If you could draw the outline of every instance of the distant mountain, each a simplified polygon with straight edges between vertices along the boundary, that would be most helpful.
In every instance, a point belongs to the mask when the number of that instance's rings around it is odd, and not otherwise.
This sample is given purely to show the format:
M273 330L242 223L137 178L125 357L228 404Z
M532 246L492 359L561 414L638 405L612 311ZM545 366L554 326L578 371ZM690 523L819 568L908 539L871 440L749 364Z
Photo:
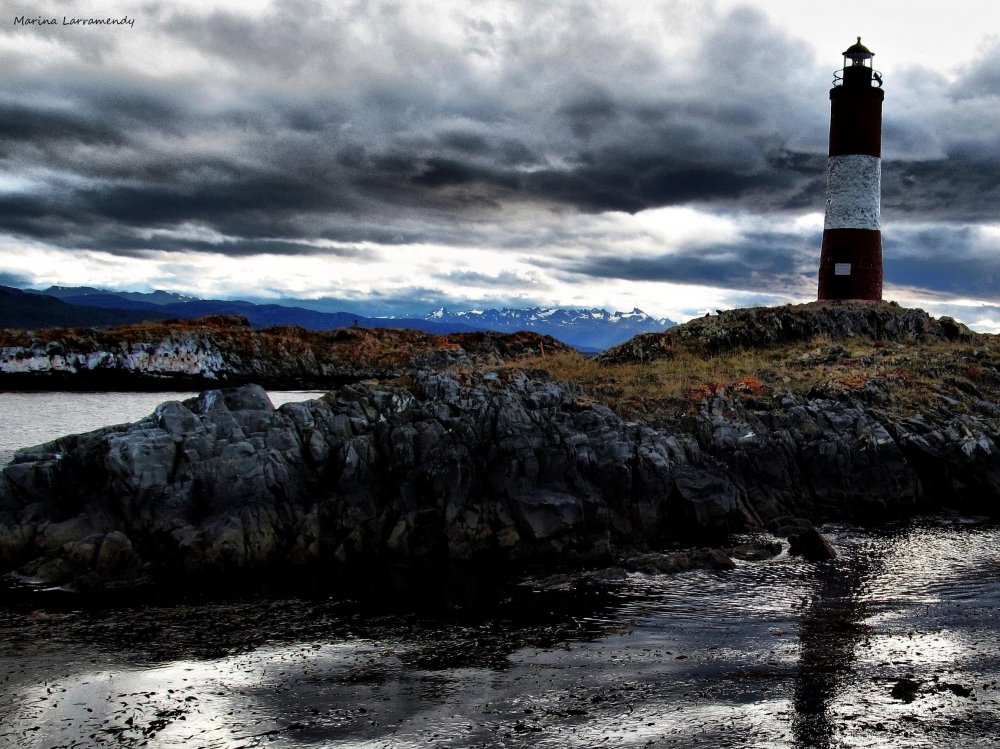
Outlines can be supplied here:
M420 319L397 319L369 318L350 312L329 313L278 304L258 304L237 300L205 300L159 291L148 294L102 290L89 287L51 287L44 290L27 290L23 291L25 308L49 309L57 301L60 314L53 318L57 322L35 322L35 317L0 319L0 327L27 328L42 326L97 326L131 322L154 321L172 318L187 319L222 314L242 315L256 328L278 325L293 325L312 330L326 330L354 326L369 328L395 328L416 329L435 334L479 331L485 328L474 328L462 323L442 323Z
M130 299L126 297L108 293L74 296L63 296L55 297L68 304L78 306L109 309L125 309L159 313L163 311L164 305Z
M459 312L450 312L442 308L428 315L424 319L441 323L464 324L474 328L505 332L528 330L552 336L583 351L600 351L623 342L640 333L660 332L677 324L666 318L657 319L636 308L627 313L612 312L602 309L584 310L536 307L528 309L474 310Z
M78 299L90 297L112 297L157 306L192 301L196 301L198 298L160 290L146 293L140 292L123 292L103 290L91 287L66 287L52 286L43 290L25 290L26 293L39 294L55 297L72 304L83 304ZM99 304L88 304L87 306L104 306Z
M186 319L217 314L237 314L246 317L255 328L279 325L295 325L311 330L327 330L355 326L366 328L396 328L417 329L436 334L445 334L457 332L473 332L484 328L473 328L463 323L443 323L425 320L368 318L349 312L326 313L307 309L276 304L254 304L242 301L198 300L181 304L162 305L159 309L175 317Z
M525 329L552 336L585 352L599 352L623 342L640 333L659 332L675 325L672 320L650 316L637 309L627 313L609 312L603 309L580 310L555 308L496 309L449 312L443 308L422 317L369 318L348 311L324 312L286 304L258 304L237 300L207 300L161 291L147 293L110 291L89 287L53 287L44 290L25 292L40 297L50 297L79 309L127 312L132 316L127 320L115 320L109 323L72 321L63 324L81 326L137 321L136 315L148 320L159 320L167 318L189 319L218 314L244 315L255 328L277 325L295 325L312 330L327 330L355 325L367 328L410 328L438 334L481 331L513 332Z
M189 301L158 304L135 300L117 292L105 292L61 296L61 301L82 307L148 312L153 320L168 318L188 319L221 314L243 316L256 328L280 325L295 325L311 330L326 330L354 326L369 328L395 328L416 329L435 334L446 334L458 332L473 332L484 328L474 328L462 323L442 323L420 319L391 319L369 318L349 312L330 313L276 304L258 304L237 300L205 300L189 298Z
M57 298L28 293L11 287L0 286L0 329L35 329L61 327L93 327L133 323L163 319L169 316L162 313L116 309L83 308L69 304Z

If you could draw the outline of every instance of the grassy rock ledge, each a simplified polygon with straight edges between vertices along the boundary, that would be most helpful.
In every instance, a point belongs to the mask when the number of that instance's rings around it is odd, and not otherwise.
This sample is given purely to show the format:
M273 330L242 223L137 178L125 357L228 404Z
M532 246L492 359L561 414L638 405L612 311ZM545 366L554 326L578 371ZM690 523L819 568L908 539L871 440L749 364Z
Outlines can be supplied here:
M832 340L859 339L920 342L970 340L975 336L967 327L948 317L933 319L924 310L903 308L893 303L882 304L831 302L816 302L808 304L720 311L717 316L708 315L660 333L641 334L605 352L600 359L607 363L645 363L673 356L678 350L708 355L743 349L770 347L824 338Z
M490 363L467 357L433 370L410 358L386 379L342 385L322 399L273 408L259 385L208 391L189 401L165 403L143 421L69 437L19 452L0 474L0 567L41 581L96 585L158 571L169 575L308 564L366 564L377 559L445 559L605 564L618 561L637 569L682 569L694 563L726 568L724 554L661 555L676 544L724 545L732 532L768 528L806 555L821 559L836 553L811 525L827 521L877 523L945 508L1000 517L1000 348L994 336L976 334L952 321L889 305L842 304L743 310L696 320L657 336L641 336L594 361L554 344Z

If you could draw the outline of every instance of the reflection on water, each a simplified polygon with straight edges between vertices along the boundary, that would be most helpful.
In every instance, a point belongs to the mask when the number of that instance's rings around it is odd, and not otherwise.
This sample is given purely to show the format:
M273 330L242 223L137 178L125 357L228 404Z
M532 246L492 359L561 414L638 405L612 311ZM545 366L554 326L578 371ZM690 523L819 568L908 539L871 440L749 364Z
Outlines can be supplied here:
M603 583L580 581L572 588L425 569L302 589L301 594L233 594L225 600L197 597L95 606L74 612L74 600L39 606L23 596L2 610L0 645L0 746L412 747L419 746L567 746L942 747L992 746L1000 732L997 635L1000 598L1000 531L988 525L929 520L888 534L828 528L841 556L832 563L812 564L786 556L720 573L699 571L672 576L606 575Z
M131 393L127 392L37 393L0 392L0 466L6 464L16 450L50 441L64 435L82 433L108 426L135 421L149 415L161 403L172 400L183 400L197 394L192 392ZM318 397L324 393L313 391L276 391L267 393L276 407L286 402Z
M802 609L799 634L799 668L794 690L793 734L798 746L824 748L837 745L838 728L833 719L833 709L844 685L856 670L859 649L872 631L868 623L875 600L862 594L870 580L877 579L898 537L889 537L856 544L854 561L848 564L831 564L819 577L819 584Z

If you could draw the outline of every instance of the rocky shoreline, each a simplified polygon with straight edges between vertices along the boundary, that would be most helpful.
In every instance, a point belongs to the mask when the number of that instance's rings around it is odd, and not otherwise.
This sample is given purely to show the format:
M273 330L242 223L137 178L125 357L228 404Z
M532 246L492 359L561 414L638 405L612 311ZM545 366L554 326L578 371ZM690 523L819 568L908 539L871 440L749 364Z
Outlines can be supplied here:
M276 411L258 386L206 392L194 400L164 403L149 419L20 451L0 475L0 554L4 569L50 583L71 582L87 587L157 569L187 573L410 558L606 564L681 542L721 545L730 533L767 526L789 537L809 529L791 518L877 522L951 506L995 517L1000 486L1000 431L995 420L969 415L891 420L858 402L787 397L774 411L753 412L723 392L705 400L683 428L673 432L628 423L566 384L533 380L515 371L468 376L422 373L409 388L361 384L342 388L324 399L286 404Z
M717 384L700 390L685 406L640 420L627 419L578 385L553 379L546 371L480 364L470 371L417 369L388 382L364 381L338 387L322 399L273 407L260 385L207 391L188 401L164 403L147 419L21 450L0 473L0 568L39 581L90 588L155 574L182 575L262 570L289 566L370 564L374 560L457 560L509 565L534 563L675 571L697 566L725 569L733 557L752 559L776 553L773 536L752 548L734 549L728 540L733 533L770 530L809 558L825 559L836 553L811 524L835 521L875 524L948 508L1000 518L1000 408L975 387L960 400L945 397L921 411L901 409L883 378L813 387L808 393L774 392L768 397Z
M408 329L372 329L356 327L316 332L287 325L254 330L246 319L238 316L214 316L188 321L172 321L94 329L60 329L33 331L0 330L0 390L149 391L197 390L254 383L270 389L327 389L366 379L390 379L420 369L475 368L573 350L551 337L529 332L506 334L488 332L436 335Z

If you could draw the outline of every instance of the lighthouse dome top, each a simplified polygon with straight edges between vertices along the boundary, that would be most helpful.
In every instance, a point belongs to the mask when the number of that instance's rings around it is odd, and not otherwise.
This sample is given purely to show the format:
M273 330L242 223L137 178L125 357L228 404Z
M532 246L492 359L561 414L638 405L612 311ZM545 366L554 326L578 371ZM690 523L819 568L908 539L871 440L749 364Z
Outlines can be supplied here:
M867 47L861 44L861 37L859 36L856 43L843 52L843 56L852 60L856 64L861 64L865 60L869 60L875 55Z

